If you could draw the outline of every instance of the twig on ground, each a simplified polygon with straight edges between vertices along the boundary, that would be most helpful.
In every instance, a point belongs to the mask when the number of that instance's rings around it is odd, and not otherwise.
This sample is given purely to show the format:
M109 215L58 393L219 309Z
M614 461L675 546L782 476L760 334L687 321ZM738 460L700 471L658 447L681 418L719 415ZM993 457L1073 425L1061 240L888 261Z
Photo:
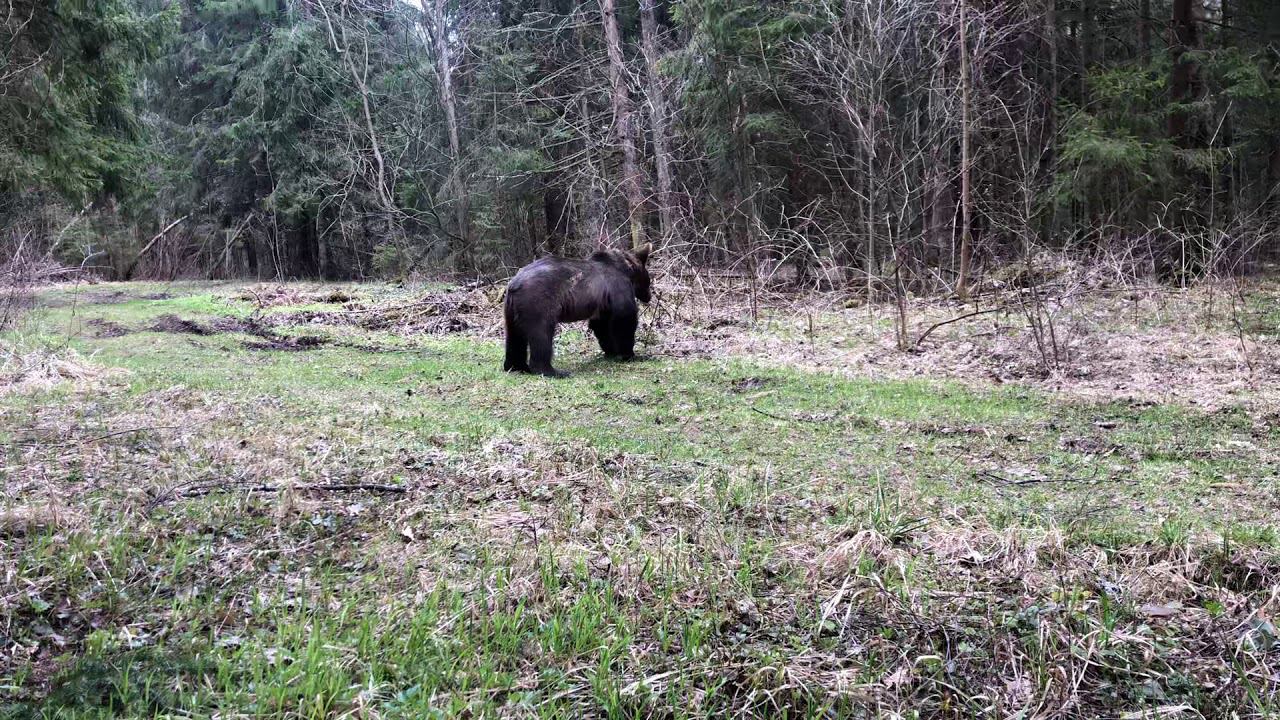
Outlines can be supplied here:
M1002 306L972 312L935 323L923 332L912 345L912 350L918 350L920 346L933 332L942 327L974 317L997 312L1006 309Z
M173 429L178 429L179 426L145 426L116 431L95 437L77 440L70 440L53 443L48 444L53 447L63 447L76 445L91 444L115 437L128 434L148 431L152 430ZM19 442L20 445L28 446L42 444L40 440L24 440Z
M279 485L206 485L196 486L170 493L166 496L161 496L159 503L170 499L191 498L226 492L242 491L251 492L278 492L288 487ZM350 484L313 484L294 486L295 490L306 492L356 492L360 491L402 494L409 492L410 487L393 485L366 483L354 483Z
M817 423L826 422L830 419L815 419L799 417L786 417L770 413L754 406L751 409L755 412L769 418L785 422L802 422Z

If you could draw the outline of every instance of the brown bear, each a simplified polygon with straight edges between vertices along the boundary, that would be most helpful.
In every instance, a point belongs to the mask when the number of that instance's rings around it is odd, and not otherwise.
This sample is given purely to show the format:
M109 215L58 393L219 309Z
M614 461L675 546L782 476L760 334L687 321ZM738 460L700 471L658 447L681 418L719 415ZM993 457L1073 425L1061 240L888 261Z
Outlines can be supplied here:
M646 245L631 252L620 250L598 250L584 260L550 257L538 260L522 268L508 284L504 305L506 336L504 371L529 372L550 377L565 376L552 367L553 340L557 324L586 320L606 356L625 360L633 357L638 315L637 300L649 303L651 280L646 266L653 246Z

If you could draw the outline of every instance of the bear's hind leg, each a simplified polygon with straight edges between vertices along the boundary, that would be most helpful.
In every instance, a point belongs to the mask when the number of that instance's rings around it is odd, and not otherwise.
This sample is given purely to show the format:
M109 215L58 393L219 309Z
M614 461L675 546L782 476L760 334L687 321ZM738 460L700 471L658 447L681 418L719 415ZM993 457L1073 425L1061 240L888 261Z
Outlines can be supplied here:
M548 377L562 377L566 376L552 367L554 332L555 326L552 324L531 330L528 334L528 342L530 350L530 360L529 367L531 372Z
M611 357L617 354L615 348L611 330L608 319L601 317L589 321L588 325L590 330L596 337L603 353L607 356Z
M503 368L505 372L529 372L528 356L529 348L528 342L523 332L517 328L508 326L506 337L506 347Z

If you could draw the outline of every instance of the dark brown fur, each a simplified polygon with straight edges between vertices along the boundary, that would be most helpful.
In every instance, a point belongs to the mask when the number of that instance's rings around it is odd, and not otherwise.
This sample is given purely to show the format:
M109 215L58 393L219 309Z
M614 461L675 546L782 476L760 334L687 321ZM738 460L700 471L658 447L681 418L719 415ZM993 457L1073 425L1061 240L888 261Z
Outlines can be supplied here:
M541 259L522 268L508 284L504 305L506 344L504 370L534 373L552 377L564 375L552 368L553 342L556 326L560 323L586 320L606 356L622 359L632 359L638 318L638 301L650 301L650 278L646 265L652 247L647 245L635 251L600 250L584 260L550 257Z

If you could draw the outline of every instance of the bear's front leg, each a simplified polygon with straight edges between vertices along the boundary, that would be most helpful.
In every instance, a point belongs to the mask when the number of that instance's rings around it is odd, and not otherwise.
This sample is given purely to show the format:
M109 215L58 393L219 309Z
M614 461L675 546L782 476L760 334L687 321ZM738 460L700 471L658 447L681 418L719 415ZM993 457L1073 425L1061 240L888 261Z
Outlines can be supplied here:
M608 320L602 317L589 320L588 325L589 329L595 336L603 353L607 356L612 357L617 354Z
M614 356L622 360L629 360L634 358L634 348L636 331L638 326L638 314L633 312L614 315L611 322L612 346L614 350Z

